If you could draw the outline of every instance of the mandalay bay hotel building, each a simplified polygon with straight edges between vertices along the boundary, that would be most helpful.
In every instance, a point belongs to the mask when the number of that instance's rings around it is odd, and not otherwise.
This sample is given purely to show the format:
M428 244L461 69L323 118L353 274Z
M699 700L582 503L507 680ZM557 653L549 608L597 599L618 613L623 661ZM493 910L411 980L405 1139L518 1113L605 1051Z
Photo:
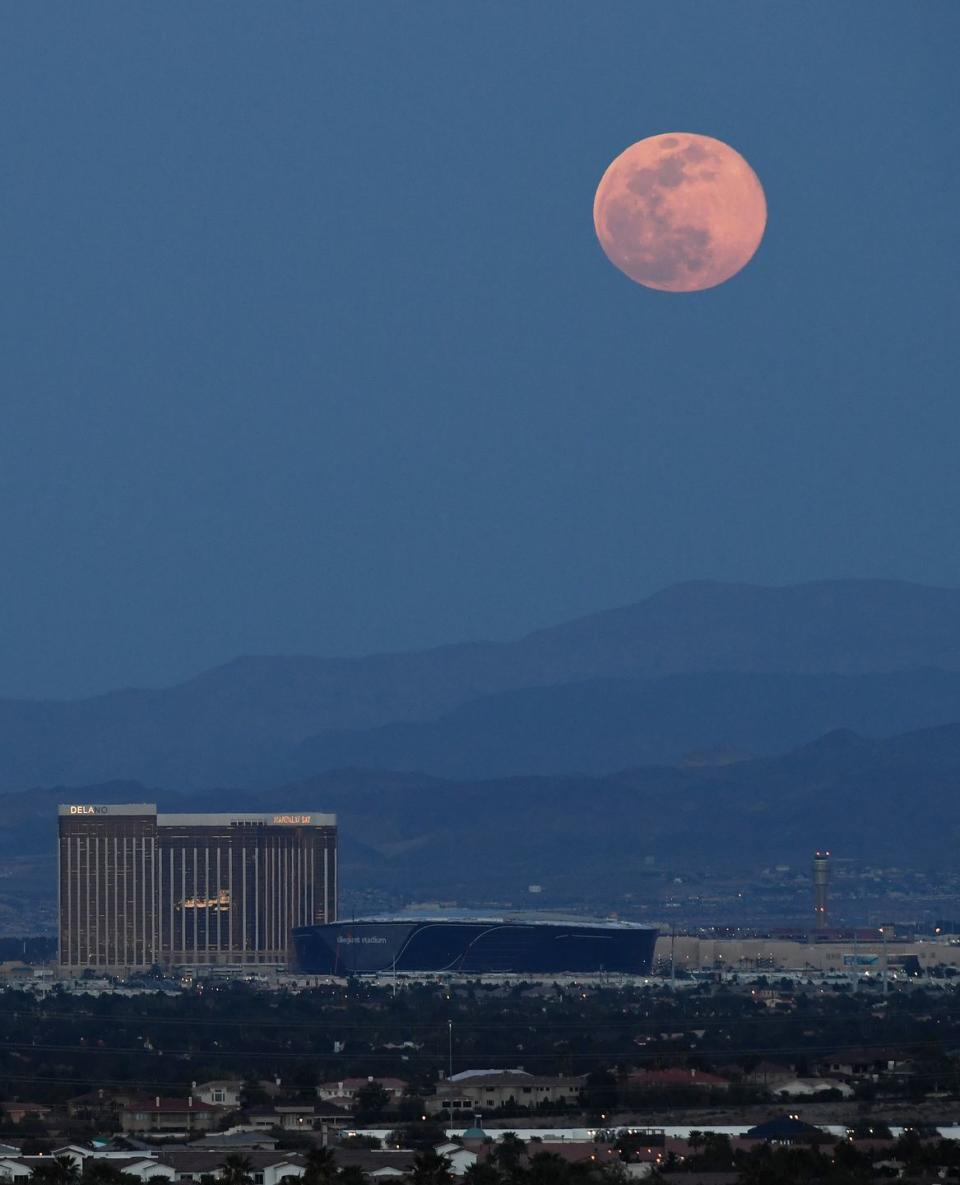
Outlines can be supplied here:
M313 812L271 813L159 814L152 804L91 805L71 804L59 806L59 946L61 967L68 972L94 968L121 973L147 967L251 966L282 967L288 962L292 928L337 920L337 832L335 815Z

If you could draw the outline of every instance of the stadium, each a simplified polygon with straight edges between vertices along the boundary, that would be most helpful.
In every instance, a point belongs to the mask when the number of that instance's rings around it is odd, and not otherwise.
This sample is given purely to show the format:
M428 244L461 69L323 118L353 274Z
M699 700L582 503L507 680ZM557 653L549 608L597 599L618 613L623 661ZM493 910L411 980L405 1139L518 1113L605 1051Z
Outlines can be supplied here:
M573 920L569 921L526 917L470 918L424 917L362 920L301 927L292 932L297 969L304 973L343 976L390 973L533 974L562 973L597 974L606 972L635 975L649 975L657 936L656 929L623 922Z

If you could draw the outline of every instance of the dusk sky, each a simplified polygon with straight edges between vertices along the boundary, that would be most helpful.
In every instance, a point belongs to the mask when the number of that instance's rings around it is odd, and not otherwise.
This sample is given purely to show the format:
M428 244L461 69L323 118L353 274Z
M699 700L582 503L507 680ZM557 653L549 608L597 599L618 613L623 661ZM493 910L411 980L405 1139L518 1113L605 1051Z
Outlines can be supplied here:
M4 7L0 21L0 277L2 628L0 695L60 697L178 680L245 653L354 654L471 639L506 638L694 578L779 583L850 575L960 584L958 346L958 2L560 0L229 3L34 0ZM593 193L609 161L634 141L666 131L695 131L728 142L751 163L765 189L770 221L756 258L729 282L703 293L669 294L635 285L605 259L592 228Z

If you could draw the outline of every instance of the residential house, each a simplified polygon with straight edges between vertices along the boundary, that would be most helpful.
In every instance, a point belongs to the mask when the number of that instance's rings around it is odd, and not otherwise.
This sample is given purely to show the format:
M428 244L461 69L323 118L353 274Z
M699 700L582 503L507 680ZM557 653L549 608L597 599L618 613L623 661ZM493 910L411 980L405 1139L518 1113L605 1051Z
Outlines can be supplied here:
M195 1085L192 1091L194 1097L210 1105L230 1109L237 1109L240 1105L244 1084L242 1080L213 1080Z
M665 1069L635 1070L628 1075L628 1084L633 1087L648 1088L658 1088L682 1086L708 1090L728 1090L730 1086L729 1080L714 1074L693 1068L673 1067Z
M242 1152L248 1148L257 1148L269 1150L274 1150L277 1145L276 1139L266 1131L256 1130L238 1126L222 1132L205 1133L200 1140L195 1142L195 1146L230 1150Z
M408 1177L414 1166L415 1152L409 1149L385 1150L336 1149L336 1163L340 1168L357 1167L371 1180L389 1180Z
M97 1162L107 1161L111 1168L145 1182L159 1177L172 1181L175 1177L173 1170L159 1163L155 1155L135 1155L124 1157L98 1157L88 1149L84 1149L87 1155L81 1158L82 1163L90 1160ZM53 1155L67 1155L77 1163L75 1156L59 1151L47 1156L32 1156L12 1158L0 1157L0 1181L13 1183L29 1181L35 1169L49 1165Z
M796 1078L778 1085L775 1092L779 1095L791 1099L809 1097L828 1090L838 1091L843 1098L851 1098L854 1094L854 1090L848 1083L838 1079L824 1077L825 1078Z
M157 1097L135 1100L122 1109L120 1114L121 1130L126 1133L161 1132L184 1132L188 1135L213 1130L223 1113L221 1109L191 1097L182 1099Z
M322 1101L318 1102L293 1100L251 1108L244 1112L244 1121L258 1131L268 1131L277 1127L287 1131L308 1131L320 1128L324 1123L342 1126L350 1123L353 1117L349 1112L333 1103Z
M172 1181L176 1179L175 1171L169 1166L162 1164L153 1156L143 1155L124 1158L112 1158L107 1162L111 1168L127 1175L136 1177L142 1182L149 1182L161 1178L168 1181ZM102 1158L94 1157L94 1163L99 1163Z
M468 1116L481 1112L488 1112L504 1106L520 1106L534 1108L545 1106L562 1107L576 1104L586 1079L582 1077L537 1076L518 1069L465 1071L437 1083L435 1094L425 1100L426 1109L431 1114L446 1112Z
M122 1091L106 1090L102 1088L69 1098L66 1103L67 1113L71 1119L88 1119L99 1120L116 1119L124 1107L140 1096L136 1091Z
M32 1175L33 1169L32 1161L40 1158L14 1157L3 1155L0 1159L0 1182L19 1182L29 1180Z
M362 1078L348 1078L339 1081L322 1083L316 1086L316 1093L319 1098L349 1109L353 1108L358 1091L376 1081L387 1092L391 1105L397 1102L404 1096L409 1084L404 1080L388 1077L376 1078L372 1077Z
M11 1101L2 1102L2 1110L5 1117L11 1123L18 1124L27 1118L31 1117L43 1120L47 1118L54 1109L50 1105L28 1102Z
M45 1157L64 1157L69 1160L82 1172L88 1163L106 1165L146 1180L150 1178L151 1171L158 1168L157 1151L143 1149L94 1147L80 1144L69 1144L54 1149ZM161 1172L161 1177L169 1174Z
M476 1164L478 1160L478 1152L472 1148L468 1148L453 1142L447 1142L435 1147L435 1152L442 1156L446 1157L450 1164L450 1170L455 1177L461 1177L465 1174L466 1170Z
M752 1069L743 1074L743 1082L764 1087L774 1092L779 1089L781 1083L792 1081L797 1077L796 1071L792 1066L766 1061L761 1061ZM732 1071L736 1077L737 1067L724 1067L723 1069Z
M837 1075L844 1078L864 1080L877 1080L883 1075L895 1072L906 1065L907 1058L897 1050L867 1049L847 1049L823 1058L818 1065L819 1072L824 1075Z
M231 1154L228 1150L214 1150L203 1148L173 1148L164 1148L160 1156L160 1163L169 1167L175 1174L175 1180L179 1182L198 1182L205 1176L220 1178L223 1174L224 1159ZM306 1168L303 1157L296 1153L273 1150L250 1149L243 1152L244 1158L250 1162L253 1185L278 1185L286 1179L302 1177Z
M85 1160L94 1155L94 1148L81 1144L68 1144L53 1149L48 1155L52 1157L69 1159L75 1167L82 1170Z

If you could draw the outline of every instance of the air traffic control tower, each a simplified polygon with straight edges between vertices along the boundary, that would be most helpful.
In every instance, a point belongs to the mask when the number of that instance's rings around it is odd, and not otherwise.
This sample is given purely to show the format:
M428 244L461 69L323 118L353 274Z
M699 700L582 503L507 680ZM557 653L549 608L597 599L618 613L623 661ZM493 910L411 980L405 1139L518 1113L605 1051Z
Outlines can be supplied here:
M817 929L826 929L828 920L828 900L830 852L818 850L814 855L813 862L814 909Z

